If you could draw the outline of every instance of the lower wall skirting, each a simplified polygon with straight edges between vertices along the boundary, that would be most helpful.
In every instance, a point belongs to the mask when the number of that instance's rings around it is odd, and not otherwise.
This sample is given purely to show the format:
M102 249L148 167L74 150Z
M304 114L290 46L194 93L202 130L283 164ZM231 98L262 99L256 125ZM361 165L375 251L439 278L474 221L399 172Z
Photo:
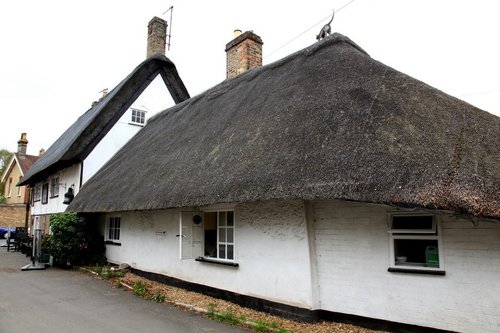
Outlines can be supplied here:
M208 296L229 301L242 306L280 316L286 318L306 322L315 322L321 319L351 324L377 330L382 330L390 332L405 333L453 333L455 332L419 326L406 324L342 313L333 312L322 310L312 310L266 300L251 296L244 295L229 291L211 287L186 281L160 274L140 270L132 268L133 273L148 279L187 290L201 293Z

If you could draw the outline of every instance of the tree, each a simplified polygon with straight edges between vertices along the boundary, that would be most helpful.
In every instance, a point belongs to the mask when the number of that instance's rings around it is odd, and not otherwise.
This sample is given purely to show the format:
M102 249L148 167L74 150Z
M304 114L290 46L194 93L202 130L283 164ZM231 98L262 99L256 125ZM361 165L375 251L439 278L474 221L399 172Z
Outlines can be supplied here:
M0 149L0 177L2 177L6 167L13 155L13 153L5 149ZM5 203L5 199L3 196L4 191L5 187L5 183L0 183L0 203Z
M3 175L4 170L9 162L13 155L13 153L5 149L0 149L0 175Z

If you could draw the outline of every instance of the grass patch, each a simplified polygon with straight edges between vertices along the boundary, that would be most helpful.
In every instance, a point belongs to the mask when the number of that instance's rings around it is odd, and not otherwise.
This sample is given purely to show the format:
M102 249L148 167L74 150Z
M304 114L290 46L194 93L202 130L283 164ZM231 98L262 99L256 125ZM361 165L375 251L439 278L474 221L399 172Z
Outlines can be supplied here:
M133 293L138 296L142 297L146 294L148 290L144 284L142 282L138 281L133 286Z
M165 302L165 296L159 293L156 294L151 297L151 301L152 300L158 303L162 303Z
M246 320L246 318L242 316L238 317L234 314L233 310L231 309L223 313L215 311L215 306L212 302L208 306L207 312L207 316L212 319L226 323L232 325L238 325L244 323Z

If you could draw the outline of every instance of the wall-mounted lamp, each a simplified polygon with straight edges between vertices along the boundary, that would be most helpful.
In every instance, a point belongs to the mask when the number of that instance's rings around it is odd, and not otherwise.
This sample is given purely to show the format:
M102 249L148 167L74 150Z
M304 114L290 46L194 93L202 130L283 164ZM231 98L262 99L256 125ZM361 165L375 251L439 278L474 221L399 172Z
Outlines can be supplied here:
M74 198L74 192L73 187L74 189L74 184L72 184L67 190L67 191L64 195L64 199L63 204L70 204Z

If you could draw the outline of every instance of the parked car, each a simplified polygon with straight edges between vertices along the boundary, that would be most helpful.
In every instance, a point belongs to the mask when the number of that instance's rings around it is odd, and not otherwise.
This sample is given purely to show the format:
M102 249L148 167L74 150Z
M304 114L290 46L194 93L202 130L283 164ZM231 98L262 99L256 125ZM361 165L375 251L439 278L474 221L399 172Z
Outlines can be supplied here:
M3 239L7 237L7 234L9 230L9 228L0 227L0 239ZM15 229L10 229L11 236L11 238L13 234L14 236L16 232Z

